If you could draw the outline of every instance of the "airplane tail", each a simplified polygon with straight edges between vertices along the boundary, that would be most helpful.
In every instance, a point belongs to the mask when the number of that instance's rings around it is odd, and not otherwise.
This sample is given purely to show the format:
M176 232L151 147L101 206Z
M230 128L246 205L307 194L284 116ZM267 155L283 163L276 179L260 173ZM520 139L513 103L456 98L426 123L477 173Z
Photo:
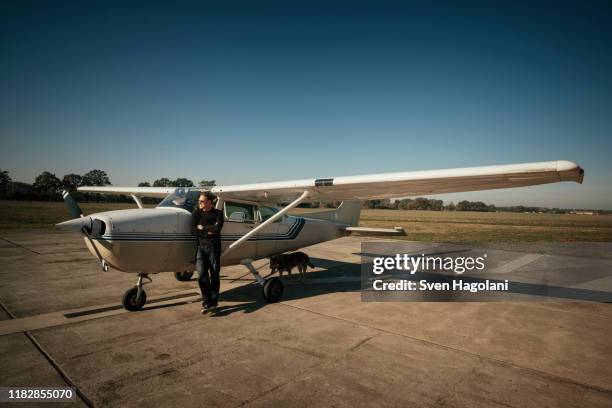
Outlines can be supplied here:
M357 226L359 221L363 201L343 201L338 208L334 210L305 214L306 218L311 218L318 219L346 224L350 226Z

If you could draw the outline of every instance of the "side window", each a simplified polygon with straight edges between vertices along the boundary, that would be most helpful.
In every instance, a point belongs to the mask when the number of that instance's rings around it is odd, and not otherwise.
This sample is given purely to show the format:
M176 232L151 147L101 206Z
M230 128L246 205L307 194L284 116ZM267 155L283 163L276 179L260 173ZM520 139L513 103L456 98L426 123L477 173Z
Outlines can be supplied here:
M278 212L278 209L272 207L260 206L258 207L259 213L259 221L262 222L266 221L267 219L271 217ZM273 222L277 222L281 221L282 217L278 219Z
M253 205L233 202L225 202L225 215L228 221L239 222L254 222L255 218L255 209Z

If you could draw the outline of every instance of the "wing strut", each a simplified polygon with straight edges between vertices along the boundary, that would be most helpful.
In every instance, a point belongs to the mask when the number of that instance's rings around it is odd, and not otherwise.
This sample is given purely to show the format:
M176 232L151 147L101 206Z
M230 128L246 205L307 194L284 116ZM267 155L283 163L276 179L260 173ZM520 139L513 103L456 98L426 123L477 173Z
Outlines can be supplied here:
M239 246L260 230L266 226L272 223L306 199L308 195L309 191L304 191L298 198L282 209L264 222L259 225L250 231L234 242L224 251L222 255L225 255L234 249Z
M144 208L139 196L136 196L138 195L132 193L132 194L129 195L133 198L137 205L139 209L143 209Z

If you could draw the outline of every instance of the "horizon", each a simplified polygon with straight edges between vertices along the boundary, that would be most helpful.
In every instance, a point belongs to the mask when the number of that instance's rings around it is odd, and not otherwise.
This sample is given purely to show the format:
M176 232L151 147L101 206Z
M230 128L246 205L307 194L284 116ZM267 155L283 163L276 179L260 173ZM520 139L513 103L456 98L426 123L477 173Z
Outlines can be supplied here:
M451 204L457 205L459 202L464 201L474 202L483 201L478 199L470 200L466 198L462 199L461 196L466 195L473 194L473 192L466 192L464 193L455 193L431 195L412 196L392 198L393 199L373 199L373 201L383 201L387 200L393 203L396 201L407 200L413 200L421 198L425 198L435 200L442 200L445 207ZM574 210L578 211L585 210L601 211L605 212L612 211L612 209L602 208L553 207L524 204L512 204L508 205L489 202L484 202L487 206L492 205L498 208L508 208L520 206L527 208ZM198 186L199 181L204 181L204 179L197 181L187 179L195 185L186 188L206 188ZM157 179L155 180L144 180L140 182L148 182L152 186ZM31 185L34 184L18 180L10 180L14 182L22 183ZM171 182L183 177L172 179L165 177L160 178L166 178ZM56 176L61 182L62 176L50 172ZM541 186L537 186L523 187L525 189ZM206 181L216 181L213 178ZM132 187L130 186L116 186L119 187ZM219 184L215 184L215 186L219 186ZM505 189L501 189L497 191L504 190ZM111 183L110 185L115 185ZM364 200L368 201L372 200Z
M0 28L3 74L0 78L0 134L3 140L0 169L9 171L12 180L30 183L44 170L58 175L104 169L115 186L128 186L161 178L213 179L220 185L310 178L560 160L574 160L586 170L584 184L563 183L511 189L427 196L448 202L479 201L498 206L523 206L612 210L612 77L612 4L606 2L496 3L479 2L426 4L385 2L375 3L310 2L306 4L267 3L231 5L198 2L130 4L34 1L0 3Z

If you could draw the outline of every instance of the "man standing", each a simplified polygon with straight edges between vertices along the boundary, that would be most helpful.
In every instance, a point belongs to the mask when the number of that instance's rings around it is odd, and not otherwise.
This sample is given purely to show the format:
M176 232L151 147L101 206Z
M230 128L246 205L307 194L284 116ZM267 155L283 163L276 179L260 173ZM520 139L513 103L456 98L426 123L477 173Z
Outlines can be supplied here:
M220 286L219 274L220 270L221 236L221 231L224 220L222 211L213 207L213 202L217 197L207 192L200 195L198 201L198 207L192 214L192 230L194 235L198 237L199 243L196 258L196 265L199 276L198 281L203 299L203 307L201 311L203 313L214 310L217 306L217 302Z

